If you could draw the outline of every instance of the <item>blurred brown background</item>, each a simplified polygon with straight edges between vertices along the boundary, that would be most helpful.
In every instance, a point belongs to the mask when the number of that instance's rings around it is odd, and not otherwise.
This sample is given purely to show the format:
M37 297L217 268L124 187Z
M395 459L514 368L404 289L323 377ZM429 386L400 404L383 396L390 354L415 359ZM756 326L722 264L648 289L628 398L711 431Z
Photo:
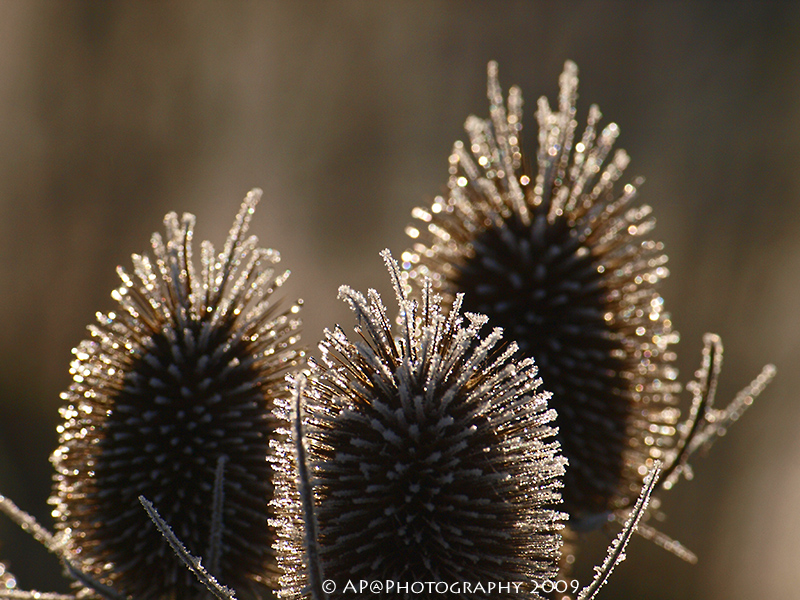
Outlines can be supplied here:
M696 599L794 598L800 583L800 310L800 3L435 2L268 2L62 3L19 0L0 4L0 490L49 525L50 453L55 447L60 392L69 386L70 349L82 339L97 310L111 310L116 264L130 265L130 253L146 251L167 210L190 211L199 216L197 238L221 244L245 192L259 185L266 193L252 226L264 244L279 249L293 274L285 289L288 297L304 297L305 342L315 346L323 327L353 322L335 293L340 283L390 293L379 251L387 246L397 255L408 245L403 232L413 206L427 203L446 186L448 153L468 114L486 115L485 65L498 59L503 87L519 83L527 100L526 145L535 151L535 99L545 93L553 103L564 59L576 60L581 72L580 121L593 101L623 129L619 144L634 157L628 176L645 175L641 198L654 207L673 271L662 291L682 339L678 349L683 382L698 365L703 331L719 332L727 347L719 397L724 403L768 361L778 364L778 380L708 456L695 461L697 476L664 497L669 518L661 527L701 555L698 566L688 565L638 538L601 598ZM0 553L25 588L66 590L57 563L2 516L0 520ZM601 534L593 537L599 560L607 539Z

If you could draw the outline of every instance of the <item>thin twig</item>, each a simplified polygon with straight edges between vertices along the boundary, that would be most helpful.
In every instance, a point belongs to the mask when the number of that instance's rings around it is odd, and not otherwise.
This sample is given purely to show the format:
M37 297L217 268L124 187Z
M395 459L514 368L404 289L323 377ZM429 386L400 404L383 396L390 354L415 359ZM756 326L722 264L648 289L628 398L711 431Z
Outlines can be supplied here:
M661 463L657 461L655 465L644 480L644 485L635 505L623 529L609 547L606 558L600 567L595 567L595 577L590 585L582 589L576 600L593 600L601 587L606 583L614 568L626 558L625 549L637 528L638 524L646 509L649 502L650 496L657 483L661 468Z
M163 520L151 502L143 496L139 496L139 500L151 519L170 545L175 553L184 563L187 567L210 592L217 600L237 600L232 590L220 584L202 565L200 559L191 555L182 543L172 531L168 524Z
M88 574L74 562L56 536L40 525L34 517L18 507L15 503L5 496L0 495L0 511L4 513L24 531L30 534L50 552L59 558L72 578L84 586L92 590L106 600L124 600L126 597L118 593L108 586L98 581Z
M702 446L710 445L714 437L721 436L733 422L739 419L744 412L760 394L776 375L776 367L772 364L767 364L753 381L738 393L725 409L714 411L713 420L706 429L691 441L690 452L693 452Z
M61 556L62 552L58 544L54 535L38 523L34 517L18 507L13 501L4 496L0 495L0 510L4 513L24 531L30 534L33 538L44 546L51 553Z
M640 521L636 534L664 549L681 559L691 564L695 564L699 561L697 555L677 540L672 538L653 527ZM627 519L625 514L616 514L615 512L614 517L615 521L624 526Z
M662 485L668 482L673 483L672 476L676 469L679 473L684 469L689 457L693 451L692 442L701 431L706 421L706 416L713 408L717 384L722 365L722 357L723 349L721 339L716 334L705 334L704 339L703 361L701 365L699 381L692 382L694 386L694 397L689 417L683 425L684 429L673 454L672 460L665 466L661 479Z

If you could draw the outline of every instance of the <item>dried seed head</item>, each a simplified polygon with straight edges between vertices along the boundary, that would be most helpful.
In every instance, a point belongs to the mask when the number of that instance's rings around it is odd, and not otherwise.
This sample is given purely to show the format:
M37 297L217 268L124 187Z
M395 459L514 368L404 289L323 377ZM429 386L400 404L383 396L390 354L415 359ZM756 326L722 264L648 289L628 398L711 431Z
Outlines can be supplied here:
M399 269L386 250L384 254L399 302L399 335L395 335L379 295L371 289L366 297L343 285L339 293L357 315L357 338L351 341L340 327L324 333L322 364L312 363L308 383L299 387L305 414L304 422L318 534L315 546L324 578L337 582L337 597L348 597L344 587L348 580L412 582L517 582L529 584L553 576L559 553L562 515L544 507L559 502L558 488L564 467L551 425L556 413L548 407L549 393L537 391L540 384L532 358L515 361L516 345L501 346L501 329L480 337L487 318L467 312L464 323L458 298L449 314L443 312L429 284L423 286L420 305L408 299L401 286ZM278 456L278 483L287 494L278 501L281 548L285 550L284 596L301 597L305 586L302 518L298 513L294 434L290 435ZM280 400L284 418L291 415L291 404ZM396 593L385 589L374 597L396 597ZM427 590L413 597L438 596Z
M15 590L17 586L16 582L16 578L8 571L4 563L0 562L0 589L11 590Z
M91 575L122 593L139 599L203 597L203 589L171 550L138 502L141 494L150 500L188 547L222 582L259 598L275 583L274 531L267 526L269 500L273 497L272 469L266 459L277 424L272 411L274 401L286 394L284 375L299 368L305 354L297 349L299 322L296 317L300 302L283 311L274 307L272 295L289 273L276 271L279 253L258 247L258 238L245 236L261 191L253 190L244 201L220 255L208 241L202 243L202 270L196 273L192 255L193 214L165 216L166 239L155 233L152 238L153 257L133 255L134 276L119 268L122 285L111 294L120 306L113 312L98 315L98 324L88 326L92 336L73 351L72 384L64 394L59 446L51 458L57 470L53 499L57 524L72 553Z
M511 89L506 105L497 80L497 65L489 63L490 120L467 119L468 145L457 141L450 159L449 197L436 199L430 208L413 210L418 223L406 230L416 243L403 256L405 280L412 285L428 276L447 299L464 292L464 309L485 314L518 343L525 356L534 356L553 396L552 405L559 414L559 439L569 463L562 497L572 525L630 504L636 497L649 467L669 449L678 413L673 407L678 386L670 347L677 339L656 286L668 273L662 244L646 237L655 224L648 206L634 206L635 184L616 185L630 159L619 149L607 160L619 130L613 123L598 131L600 111L593 105L582 137L576 138L577 67L568 61L561 77L558 112L553 112L544 98L538 103L539 147L535 172L528 171L521 148L522 98L518 88Z

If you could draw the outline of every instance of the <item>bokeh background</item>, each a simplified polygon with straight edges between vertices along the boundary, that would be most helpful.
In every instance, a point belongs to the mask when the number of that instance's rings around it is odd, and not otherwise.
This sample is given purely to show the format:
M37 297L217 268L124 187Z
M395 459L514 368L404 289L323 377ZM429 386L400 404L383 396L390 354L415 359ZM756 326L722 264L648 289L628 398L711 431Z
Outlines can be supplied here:
M729 600L796 596L800 579L800 271L800 3L462 2L53 2L4 0L0 13L0 490L49 526L50 454L56 445L59 393L68 387L70 354L98 310L111 310L116 265L129 265L131 252L145 252L166 211L190 211L198 216L197 238L221 244L242 198L252 186L266 190L252 227L264 244L279 249L292 274L285 295L305 299L305 342L314 347L324 327L352 320L335 293L340 283L391 293L378 251L387 247L398 254L408 245L403 232L411 210L446 189L447 156L468 114L486 115L485 68L488 60L499 60L502 86L519 83L527 100L526 148L535 150L535 100L544 93L554 102L564 59L577 61L581 74L580 120L593 101L623 129L619 142L633 157L628 176L645 175L640 197L655 208L658 237L666 243L672 273L662 290L681 338L678 363L684 383L698 366L703 332L719 332L727 348L718 399L726 402L769 361L778 364L778 378L746 416L696 465L696 481L682 483L663 499L669 519L660 527L700 554L695 567L638 538L601 598L696 598ZM56 561L2 516L0 523L0 552L23 587L51 591L68 589ZM609 535L593 535L589 562L600 560Z

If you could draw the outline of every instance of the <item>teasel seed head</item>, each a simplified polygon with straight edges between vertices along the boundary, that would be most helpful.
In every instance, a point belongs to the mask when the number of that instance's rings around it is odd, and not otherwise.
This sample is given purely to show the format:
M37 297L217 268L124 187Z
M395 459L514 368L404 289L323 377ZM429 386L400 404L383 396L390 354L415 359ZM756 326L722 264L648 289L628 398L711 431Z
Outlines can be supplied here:
M558 111L553 112L544 98L538 102L539 150L531 170L521 149L522 99L519 88L512 88L505 103L497 78L497 64L489 63L490 119L469 118L465 126L470 142L457 142L450 158L449 196L436 198L431 207L413 210L417 222L406 231L415 240L412 249L402 254L405 281L418 288L418 281L429 278L447 300L464 293L463 309L484 314L520 346L523 355L535 357L559 416L559 439L570 464L564 480L564 507L577 527L633 502L654 459L662 459L672 443L678 412L674 406L679 388L671 345L678 339L656 287L668 274L662 243L647 238L654 225L649 206L634 204L638 182L619 187L618 182L630 159L622 149L610 155L619 131L613 122L599 130L600 110L592 105L584 132L578 139L575 103L578 82L576 65L568 61L561 76Z
M166 236L152 235L152 256L133 255L134 274L118 267L122 285L111 294L119 305L114 311L97 315L98 322L88 328L92 336L75 348L71 370L73 382L63 398L60 444L51 459L57 471L52 500L57 526L71 553L90 575L121 593L139 599L204 597L204 589L173 553L138 501L140 495L151 501L178 536L222 582L236 588L243 597L266 597L275 583L274 530L267 526L268 504L273 495L272 466L266 461L277 424L272 404L287 393L284 376L302 366L305 353L298 348L300 302L282 309L275 305L274 294L290 273L278 271L279 253L259 247L257 238L246 234L261 192L253 189L244 200L220 255L208 241L201 244L201 269L195 270L192 241L195 216L165 215Z
M430 284L424 283L419 304L406 296L397 264L386 250L383 255L393 281L399 306L397 335L378 294L373 289L365 296L343 285L339 293L357 316L356 338L350 339L340 327L325 332L321 362L310 361L310 375L297 386L304 416L305 445L312 485L317 539L309 541L319 555L321 576L338 584L334 597L347 597L343 588L348 580L412 582L418 581L537 582L553 576L560 553L560 530L565 515L549 508L559 502L559 487L565 464L553 435L555 413L548 405L550 393L541 391L533 359L515 360L516 345L503 345L500 328L482 336L487 319L480 315L461 312L461 296L456 296L451 311L444 312ZM297 499L296 431L288 433L276 455L279 487L289 495L277 495L280 546L284 551L284 596L302 597L306 584L303 522ZM284 418L294 417L292 404L282 399L277 404ZM384 589L373 597L396 597L397 593ZM429 589L413 597L428 598ZM519 589L530 598L530 587Z

